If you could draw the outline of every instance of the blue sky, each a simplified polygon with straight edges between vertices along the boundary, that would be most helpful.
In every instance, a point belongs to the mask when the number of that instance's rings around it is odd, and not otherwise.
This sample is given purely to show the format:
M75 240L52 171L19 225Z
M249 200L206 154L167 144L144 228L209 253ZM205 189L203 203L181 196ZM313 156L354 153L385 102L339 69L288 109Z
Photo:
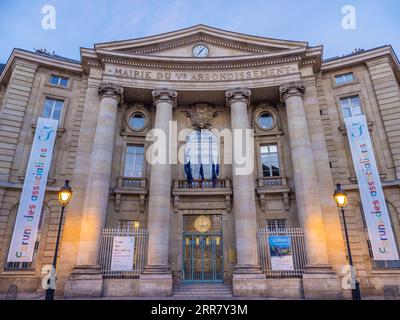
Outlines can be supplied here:
M180 29L201 23L220 28L249 34L274 38L307 41L312 45L324 45L324 58L350 53L355 48L367 49L391 43L399 57L400 55L400 0L248 0L244 1L226 0L207 1L203 0L116 0L112 1L98 0L0 0L0 62L5 63L14 47L32 50L36 48L45 48L60 55L79 60L79 47L92 47L93 43L135 38ZM345 30L340 26L343 16L341 12L343 5L353 5L356 10L356 30ZM50 4L56 8L56 30L44 30L41 25L43 16L41 12L42 6Z

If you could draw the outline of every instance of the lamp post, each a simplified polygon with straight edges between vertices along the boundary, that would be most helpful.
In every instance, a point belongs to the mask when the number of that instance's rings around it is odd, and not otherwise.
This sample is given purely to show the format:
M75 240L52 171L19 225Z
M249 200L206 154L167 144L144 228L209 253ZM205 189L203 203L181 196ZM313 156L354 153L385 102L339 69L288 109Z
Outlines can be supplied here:
M341 210L342 215L345 234L347 248L349 264L350 264L351 270L352 280L353 278L353 271L354 273L355 288L352 287L351 292L352 290L352 296L353 300L361 300L361 294L359 286L359 283L356 278L350 246L347 227L345 213L344 208L347 204L348 197L347 196L346 192L342 189L341 184L337 184L337 187L333 195L333 197L337 205Z
M69 180L66 180L64 186L59 190L58 195L58 199L61 206L61 214L59 223L57 236L54 256L53 259L52 267L53 267L51 272L55 275L59 245L61 231L64 213L65 208L68 204L71 199L73 191L72 190L69 184ZM54 300L54 297L55 289L48 287L50 288L46 289L45 300Z

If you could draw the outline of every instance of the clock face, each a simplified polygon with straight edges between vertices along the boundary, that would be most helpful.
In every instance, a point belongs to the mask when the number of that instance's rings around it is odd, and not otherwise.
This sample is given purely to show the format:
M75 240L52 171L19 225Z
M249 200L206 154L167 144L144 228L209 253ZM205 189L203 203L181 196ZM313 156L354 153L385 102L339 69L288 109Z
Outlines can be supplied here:
M198 45L193 48L193 55L196 57L204 57L208 56L209 51L207 47L207 46L200 44L202 45Z
M202 215L202 216L197 217L194 223L195 230L201 233L203 233L209 231L211 227L211 223L210 219L206 216Z

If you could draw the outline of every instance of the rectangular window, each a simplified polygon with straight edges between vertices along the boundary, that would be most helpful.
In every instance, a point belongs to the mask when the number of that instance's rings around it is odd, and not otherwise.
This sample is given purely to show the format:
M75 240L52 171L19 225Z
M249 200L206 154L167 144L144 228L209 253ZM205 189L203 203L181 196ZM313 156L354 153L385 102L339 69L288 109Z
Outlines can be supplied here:
M285 219L266 219L268 231L279 231L286 230L287 228L287 220Z
M342 108L343 115L345 118L354 116L362 114L361 105L360 99L358 95L354 95L356 96L345 97L340 99L341 108Z
M126 153L125 163L124 176L127 177L135 177L139 178L143 177L144 155L144 146L130 145L128 145Z
M56 86L67 87L69 79L68 78L55 75L51 75L49 79L49 83Z
M262 165L263 177L267 177L280 176L280 170L277 145L273 144L275 145L266 145L260 146L261 163Z
M122 229L129 229L138 230L140 227L140 221L138 220L119 220L119 228Z
M335 83L338 85L354 81L354 76L352 72L348 73L335 76Z
M42 114L41 116L45 118L55 119L56 120L60 120L64 103L64 102L65 101L48 98L46 98L45 101Z

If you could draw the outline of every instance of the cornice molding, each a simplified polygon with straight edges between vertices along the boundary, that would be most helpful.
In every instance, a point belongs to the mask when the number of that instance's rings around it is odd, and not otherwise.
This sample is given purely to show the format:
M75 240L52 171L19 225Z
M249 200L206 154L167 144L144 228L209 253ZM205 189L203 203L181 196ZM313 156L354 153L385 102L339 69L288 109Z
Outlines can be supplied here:
M4 69L0 76L0 83L3 83L4 80L9 78L12 71L12 66L14 65L15 61L19 59L22 60L37 64L38 66L43 65L54 68L66 70L78 73L81 73L83 70L81 64L75 63L54 58L55 57L41 55L23 50L18 49L14 49L8 60Z
M139 67L157 69L182 70L208 70L231 69L240 69L256 67L270 66L294 63L298 63L303 59L299 56L291 57L286 58L282 57L273 59L268 59L260 57L246 62L237 61L227 62L228 59L219 59L219 61L180 61L182 62L177 61L174 63L170 61L165 61L165 63L161 63L160 59L151 60L144 56L144 59L140 60L134 58L102 57L101 60L102 64L115 64L135 67ZM98 64L90 62L94 66Z
M370 60L385 56L385 55L389 57L391 61L396 68L398 73L400 70L400 64L391 46L384 46L384 47L373 49L366 51L353 55L338 58L334 60L328 61L323 62L321 68L323 72L352 65L361 63L365 63Z
M278 39L264 37L245 34L216 28L200 24L187 28L155 35L132 39L95 44L95 48L98 49L124 50L132 48L142 48L152 46L162 45L164 44L187 39L193 37L200 36L221 39L239 44L244 43L248 46L274 48L278 49L297 48L304 48L308 47L308 42Z

